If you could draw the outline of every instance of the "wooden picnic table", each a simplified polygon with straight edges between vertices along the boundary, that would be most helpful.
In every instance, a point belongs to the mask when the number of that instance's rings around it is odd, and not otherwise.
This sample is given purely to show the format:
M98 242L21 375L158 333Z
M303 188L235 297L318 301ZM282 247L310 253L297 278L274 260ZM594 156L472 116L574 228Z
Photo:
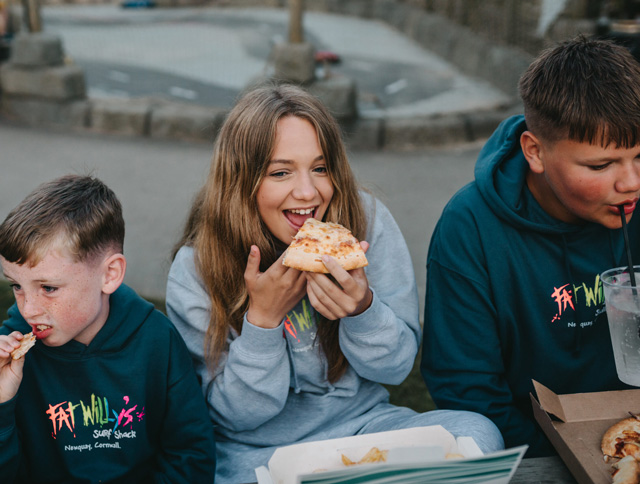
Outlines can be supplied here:
M522 460L509 484L576 484L576 481L560 457L555 456L551 457L527 458Z

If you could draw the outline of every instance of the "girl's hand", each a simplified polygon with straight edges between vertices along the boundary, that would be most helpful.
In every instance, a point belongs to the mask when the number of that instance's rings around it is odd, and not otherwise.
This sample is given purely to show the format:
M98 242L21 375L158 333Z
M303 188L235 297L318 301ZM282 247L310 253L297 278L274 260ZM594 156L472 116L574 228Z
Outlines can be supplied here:
M252 246L250 252L244 277L249 295L249 308L247 314L248 321L257 326L265 328L274 328L278 326L286 315L298 302L304 296L306 288L306 281L302 272L283 265L282 261L284 254L279 258L263 273L259 272L260 262L260 253L257 246Z
M311 305L322 315L331 320L335 320L348 316L355 316L365 311L371 304L373 295L369 287L368 280L365 274L364 267L347 272L330 256L322 256L323 262L334 278L337 284L324 274L307 272L304 273L307 280L307 292ZM364 251L368 250L369 244L362 240L361 245Z
M10 400L16 395L22 380L25 357L15 360L12 359L11 352L19 346L23 336L19 331L15 331L8 335L0 335L0 403L4 403Z

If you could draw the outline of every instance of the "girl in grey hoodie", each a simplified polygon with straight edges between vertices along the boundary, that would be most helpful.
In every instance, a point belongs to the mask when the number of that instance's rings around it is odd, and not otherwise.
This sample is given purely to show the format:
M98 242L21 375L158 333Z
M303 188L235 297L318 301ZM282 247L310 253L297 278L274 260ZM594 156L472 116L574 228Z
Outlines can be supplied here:
M381 384L400 384L413 368L421 336L417 293L410 255L401 233L389 211L380 202L357 188L335 121L322 104L299 87L283 86L254 89L243 97L229 115L216 141L210 175L195 201L169 274L167 289L167 312L191 351L215 427L218 453L216 483L254 482L254 468L265 465L277 447L303 442L429 425L441 425L456 436L471 435L484 452L503 449L503 440L497 428L486 418L471 412L439 410L422 414L389 404L389 395ZM282 254L303 222L309 217L339 223L350 229L367 252L368 267L345 272L332 258L323 258L330 275L301 272L282 265Z

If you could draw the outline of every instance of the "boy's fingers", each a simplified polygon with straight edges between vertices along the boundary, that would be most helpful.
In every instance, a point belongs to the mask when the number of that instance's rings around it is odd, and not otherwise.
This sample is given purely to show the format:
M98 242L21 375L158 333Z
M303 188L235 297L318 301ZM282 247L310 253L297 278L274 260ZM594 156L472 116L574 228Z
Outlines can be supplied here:
M0 338L0 357L5 357L5 358L11 354L11 352L20 346L20 341L23 337L22 333L14 330L8 337L4 337Z
M18 375L21 375L24 364L26 357L26 355L16 360L11 359L11 367L12 371Z

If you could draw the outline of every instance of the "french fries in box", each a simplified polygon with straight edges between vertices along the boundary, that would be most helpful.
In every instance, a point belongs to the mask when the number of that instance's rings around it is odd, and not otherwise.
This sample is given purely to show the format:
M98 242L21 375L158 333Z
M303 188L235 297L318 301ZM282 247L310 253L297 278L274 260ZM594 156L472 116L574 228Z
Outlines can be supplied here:
M395 470L414 465L421 467L429 466L431 462L452 464L454 462L463 462L475 457L483 457L482 453L471 437L455 438L441 426L429 426L385 432L321 441L309 442L278 448L274 453L268 464L268 469L264 467L255 470L259 484L295 484L313 482L333 482L335 473L346 473L350 476L355 477L380 470L387 469ZM525 450L518 453L516 466ZM511 470L509 462L507 472Z

